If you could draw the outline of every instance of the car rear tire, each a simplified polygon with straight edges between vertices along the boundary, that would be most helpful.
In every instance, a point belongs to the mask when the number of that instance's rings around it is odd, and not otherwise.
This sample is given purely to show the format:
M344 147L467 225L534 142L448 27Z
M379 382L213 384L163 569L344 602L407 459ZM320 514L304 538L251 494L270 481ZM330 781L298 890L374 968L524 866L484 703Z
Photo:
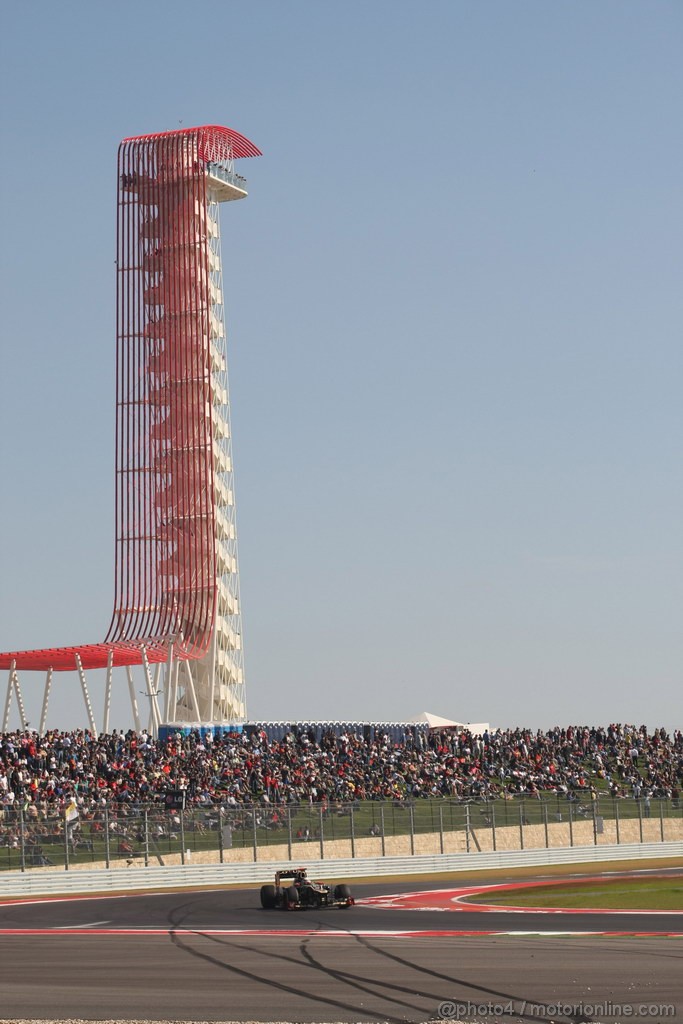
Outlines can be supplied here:
M271 909L275 908L277 900L276 889L275 885L265 885L261 887L260 893L261 905L263 909Z
M300 904L300 894L298 890L295 886L290 886L285 892L286 905L291 908L298 907Z
M344 884L340 884L336 886L335 885L334 894L335 899L340 901L345 900L351 900L351 891L348 885Z

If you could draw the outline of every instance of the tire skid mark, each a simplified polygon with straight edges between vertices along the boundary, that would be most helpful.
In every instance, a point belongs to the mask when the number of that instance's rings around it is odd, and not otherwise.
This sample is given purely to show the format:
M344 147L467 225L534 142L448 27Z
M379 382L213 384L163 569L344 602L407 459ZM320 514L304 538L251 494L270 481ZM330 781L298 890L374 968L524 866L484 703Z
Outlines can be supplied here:
M236 966L193 948L184 942L180 933L173 931L170 935L172 943L181 951L191 956L205 961L243 979L251 984L260 984L280 992L313 1002L316 1007L323 1004L358 1015L356 1019L363 1019L362 1014L368 1015L368 1008L348 1002L318 993L312 995L307 989L296 987ZM387 1024L404 1024L405 1018L383 1015ZM195 938L201 938L205 936L204 932L195 931L190 933ZM233 947L228 943L218 943L227 952ZM213 942L219 942L214 937Z

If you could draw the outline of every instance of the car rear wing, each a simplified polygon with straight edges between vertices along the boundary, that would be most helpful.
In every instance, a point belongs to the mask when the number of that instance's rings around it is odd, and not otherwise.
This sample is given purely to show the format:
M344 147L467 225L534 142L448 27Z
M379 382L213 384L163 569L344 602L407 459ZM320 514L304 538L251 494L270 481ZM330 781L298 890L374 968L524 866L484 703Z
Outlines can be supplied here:
M296 877L302 874L306 875L306 868L298 868L296 869L290 869L278 871L276 873L276 879L291 879Z

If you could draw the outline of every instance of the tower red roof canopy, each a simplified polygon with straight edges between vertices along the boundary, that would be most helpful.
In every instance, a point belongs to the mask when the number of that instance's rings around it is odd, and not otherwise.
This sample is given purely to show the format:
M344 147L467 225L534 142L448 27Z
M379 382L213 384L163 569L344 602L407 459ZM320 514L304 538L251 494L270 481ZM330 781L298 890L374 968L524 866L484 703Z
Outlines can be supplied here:
M248 139L233 129L215 125L203 126L131 137L124 139L123 144L134 142L142 142L165 137L182 136L197 136L199 140L199 158L211 162L239 158L255 157L262 155L261 151Z

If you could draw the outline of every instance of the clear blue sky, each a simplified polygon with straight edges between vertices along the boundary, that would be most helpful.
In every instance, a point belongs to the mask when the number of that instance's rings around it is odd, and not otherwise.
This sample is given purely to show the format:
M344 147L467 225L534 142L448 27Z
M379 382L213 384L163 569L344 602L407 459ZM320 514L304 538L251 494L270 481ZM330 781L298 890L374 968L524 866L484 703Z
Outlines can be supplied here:
M249 200L222 210L248 703L251 718L403 718L425 709L457 719L508 725L623 721L681 727L682 584L681 362L683 7L678 0L347 2L34 2L2 6L0 194L2 198L0 470L0 650L98 641L106 632L113 596L115 159L121 137L205 123L227 124L249 136L265 155L240 165L249 182ZM76 678L56 679L49 725L86 724ZM42 677L22 678L32 721L38 722ZM121 679L112 725L131 724Z

